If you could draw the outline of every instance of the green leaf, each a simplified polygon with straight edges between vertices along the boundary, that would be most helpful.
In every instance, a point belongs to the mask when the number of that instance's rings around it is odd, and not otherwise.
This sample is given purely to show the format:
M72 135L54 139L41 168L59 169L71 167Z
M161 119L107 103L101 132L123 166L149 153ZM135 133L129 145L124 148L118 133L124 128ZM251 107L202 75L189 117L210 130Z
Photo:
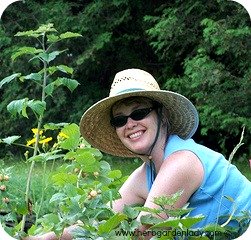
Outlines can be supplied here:
M40 26L39 27L37 30L34 31L37 33L41 33L45 34L43 33L53 32L57 32L57 30L52 26L55 26L51 23L47 23L49 24L44 24Z
M62 172L58 172L60 173L57 173L52 176L52 180L56 185L63 186L66 184L75 184L77 181L77 176L74 174Z
M60 40L59 37L53 34L48 34L47 36L48 42L54 43L59 41Z
M165 205L171 206L176 203L182 194L184 192L181 190L176 193L169 196L162 196L154 198L154 203L160 206L167 206Z
M122 221L127 219L127 216L126 215L121 213L118 213L116 214L109 219L103 224L99 225L98 230L98 234L102 234L111 232L112 230L118 226L121 222Z
M28 100L28 98L23 98L25 99L15 100L13 101L7 105L7 109L12 115L16 116L16 114L20 114L25 117L28 118L27 112L26 111L27 107L29 107L34 111L32 112L39 114L37 115L42 115L44 111L46 108L46 103L38 100Z
M1 89L3 85L10 82L21 75L21 73L17 73L13 74L7 77L0 81L0 89Z
M127 205L125 205L123 209L123 213L125 213L130 219L134 219L137 218L137 217L139 213L139 211L138 211L133 207L131 207Z
M80 134L79 127L77 124L71 124L66 126L60 131L63 133L68 136L68 138L62 141L60 144L63 149L71 150L77 148L79 143Z
M41 59L47 63L50 63L52 61L59 55L66 50L62 50L64 51L54 51L50 53L44 52L41 53L31 59L30 60L30 61L36 58L37 58Z
M57 193L53 195L50 200L49 203L57 202L61 202L68 197L63 193Z
M141 216L140 221L142 224L147 224L156 226L153 224L158 224L163 222L164 221L159 218L157 218L151 215L152 214L149 214Z
M47 130L56 130L61 128L67 125L69 125L69 123L47 123L44 125L44 129Z
M6 138L1 139L0 142L2 142L10 145L15 142L15 141L21 137L22 136L18 136L14 135L15 136L10 136Z
M30 100L29 102L28 100L27 106L31 108L32 109L34 113L36 113L41 116L41 114L42 116L46 108L46 102L42 101L44 102L37 100Z
M60 65L55 67L62 72L70 74L74 73L73 72L73 68L69 67L65 65Z
M29 162L34 162L32 161L37 162L45 162L46 160L46 156L43 154L38 154L40 155L33 156L28 159Z
M24 37L22 36L31 37L35 37L35 38L39 37L40 34L38 34L33 30L29 30L27 31L19 32L14 35L15 36Z
M52 94L55 88L54 86L55 86L54 82L53 82L49 84L47 84L47 85L44 89L46 94L52 96Z
M42 79L42 75L38 73L32 73L23 77L25 79L39 81L43 80Z
M66 32L62 34L61 33L59 37L61 38L59 39L64 39L76 37L80 37L83 35L76 33L70 32Z
M112 178L113 179L117 179L121 178L122 174L120 170L115 170L111 171L108 173L108 177Z
M161 221L163 222L158 223L151 227L151 229L153 228L157 228L174 227L179 227L180 225L181 224L187 228L189 228L195 224L201 221L204 217L205 216L200 215L199 216L183 218L181 219L178 218L174 219L168 219L165 221Z
M23 55L28 54L34 55L38 53L42 53L43 51L42 49L38 49L33 47L22 47L18 49L16 53L14 53L11 57L12 61L13 61L17 58Z
M76 153L75 160L76 158L76 162L77 162L81 165L85 166L87 165L91 165L95 163L96 161L95 157L89 152L84 149L78 149Z
M31 161L40 162L46 162L44 161L54 160L59 158L63 158L64 156L64 154L58 154L56 153L60 151L61 150L56 150L56 151L44 153L40 153L39 155L33 156L28 159L28 161L33 162Z
M66 86L71 92L73 92L75 88L79 85L78 81L74 80L75 79L63 78L59 78L55 81L57 81L57 84Z
M11 102L7 105L7 109L13 116L17 116L16 115L21 113L22 111L22 115L25 117L28 117L25 110L27 106L27 102L28 100L27 98L23 98L25 99L15 100Z
M56 78L58 79L53 82L49 84L45 87L45 91L48 95L52 95L53 92L55 88L56 88L62 85L66 86L71 92L79 85L78 81L74 80L75 79L63 78Z

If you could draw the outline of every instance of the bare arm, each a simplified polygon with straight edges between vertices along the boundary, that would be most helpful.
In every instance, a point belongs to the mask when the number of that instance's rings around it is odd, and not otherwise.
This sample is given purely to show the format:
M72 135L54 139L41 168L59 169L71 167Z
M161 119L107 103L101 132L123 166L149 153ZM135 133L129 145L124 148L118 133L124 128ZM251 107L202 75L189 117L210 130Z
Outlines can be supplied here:
M113 203L112 209L116 212L122 212L125 205L144 204L148 193L147 191L145 169L145 164L143 164L132 173L124 183L120 189L119 192L121 196L121 198L117 200L116 199Z
M40 236L32 236L24 238L23 240L59 240L59 239L54 232L50 232L45 234L44 234ZM64 229L62 236L61 235L60 240L72 240L72 238L71 231L77 228L79 226L77 225L73 225L69 227Z
M166 196L173 194L179 191L179 190L183 190L183 193L177 203L172 207L177 208L183 207L188 201L191 196L199 187L203 181L204 171L202 164L199 159L196 155L189 151L178 151L169 156L163 163L155 180L144 205L146 207L155 208L159 207L153 203L154 198L165 195ZM141 212L138 217L138 221L141 216L146 214L145 212Z

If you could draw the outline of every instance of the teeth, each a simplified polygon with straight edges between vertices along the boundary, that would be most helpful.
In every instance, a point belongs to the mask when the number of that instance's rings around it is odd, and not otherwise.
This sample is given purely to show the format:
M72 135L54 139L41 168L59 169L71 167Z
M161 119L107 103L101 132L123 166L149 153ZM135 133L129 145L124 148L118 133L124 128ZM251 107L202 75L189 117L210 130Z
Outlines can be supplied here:
M136 138L142 135L142 132L137 132L132 134L128 137L131 138L129 139Z

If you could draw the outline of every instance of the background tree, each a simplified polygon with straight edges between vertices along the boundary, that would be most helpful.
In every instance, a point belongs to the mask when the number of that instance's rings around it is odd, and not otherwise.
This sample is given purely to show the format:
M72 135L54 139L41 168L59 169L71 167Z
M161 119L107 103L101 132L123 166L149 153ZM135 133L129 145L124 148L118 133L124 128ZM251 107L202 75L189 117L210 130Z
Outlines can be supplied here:
M10 57L14 49L23 45L22 40L14 36L15 32L36 29L39 25L51 22L61 32L71 31L80 33L83 37L72 43L67 44L69 50L59 57L59 61L72 66L75 70L74 78L79 80L80 85L73 96L61 88L54 93L58 96L48 103L48 111L45 117L47 121L56 122L64 121L78 123L83 112L94 102L107 95L114 75L117 71L132 67L142 68L152 73L158 80L161 86L167 89L179 92L192 100L199 110L201 124L198 132L195 137L197 141L202 141L207 145L229 154L238 141L243 124L246 125L245 144L242 148L246 157L250 156L251 150L248 143L251 139L250 133L251 127L250 117L251 113L250 86L251 66L250 39L251 33L249 16L245 9L240 5L234 2L223 0L194 1L190 0L186 1L177 0L171 1L140 1L118 0L77 1L53 0L44 1L28 0L24 3L18 2L9 6L3 15L0 27L0 45L1 79L15 72L32 72L32 65L23 60L12 63ZM12 89L0 89L0 118L1 124L0 137L19 133L25 137L25 133L29 127L27 121L20 120L18 125L13 125L13 120L6 110L6 105L10 100L12 92L18 93L17 99L22 97L24 89L17 83L12 83ZM28 84L24 90L35 94L38 90Z

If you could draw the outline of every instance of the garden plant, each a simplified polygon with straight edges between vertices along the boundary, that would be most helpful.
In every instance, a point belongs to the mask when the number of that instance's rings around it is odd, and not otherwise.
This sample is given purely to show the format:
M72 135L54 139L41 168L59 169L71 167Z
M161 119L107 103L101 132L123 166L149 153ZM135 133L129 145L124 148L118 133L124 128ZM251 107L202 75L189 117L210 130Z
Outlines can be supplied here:
M177 239L222 239L228 236L235 236L235 231L229 227L223 226L211 225L199 230L190 230L191 226L201 220L204 216L190 217L185 216L192 210L187 207L180 209L172 209L172 205L177 201L182 191L170 196L164 196L155 199L155 203L160 206L158 210L149 209L139 206L126 206L123 213L113 213L112 208L112 201L119 197L118 189L126 178L118 169L112 169L100 151L90 146L80 135L79 128L76 123L57 123L45 122L44 117L48 99L53 97L54 91L61 86L65 86L72 92L79 84L77 80L73 79L73 69L66 65L57 63L57 57L68 51L56 49L65 40L82 37L80 34L71 32L59 33L52 24L41 25L38 29L17 33L15 37L23 37L28 39L33 46L18 47L12 56L12 61L17 61L21 57L29 57L28 62L33 64L37 71L27 74L15 73L3 79L0 83L0 89L14 80L19 80L21 84L33 84L40 89L41 94L39 99L27 97L10 102L7 107L8 111L14 116L25 117L29 121L31 114L35 116L35 122L30 124L33 137L24 144L20 143L21 136L17 135L1 138L0 143L5 144L23 146L26 160L30 165L30 170L25 184L27 189L16 196L9 194L12 178L11 168L1 167L0 179L1 183L0 190L1 201L0 206L7 214L0 219L11 236L19 238L26 235L34 235L49 231L53 231L60 237L64 228L73 224L78 224L78 228L74 232L74 239L143 239L148 235L155 239L173 239L175 235ZM52 162L61 161L62 163L50 177L48 181L42 178L41 199L36 199L31 193L30 188L33 175L33 170L36 163L43 163L45 172L48 161ZM50 210L45 214L42 210L45 203L44 198L49 185L53 187L54 192L49 201ZM143 210L150 213L142 218L140 223L136 221L137 214ZM137 230L143 223L150 226L148 232L141 232ZM30 216L32 220L32 226L26 227L27 220ZM165 219L158 217L164 213L171 218ZM237 220L241 223L249 216L244 216ZM9 220L13 222L12 226L8 227ZM229 202L234 200L229 198Z

